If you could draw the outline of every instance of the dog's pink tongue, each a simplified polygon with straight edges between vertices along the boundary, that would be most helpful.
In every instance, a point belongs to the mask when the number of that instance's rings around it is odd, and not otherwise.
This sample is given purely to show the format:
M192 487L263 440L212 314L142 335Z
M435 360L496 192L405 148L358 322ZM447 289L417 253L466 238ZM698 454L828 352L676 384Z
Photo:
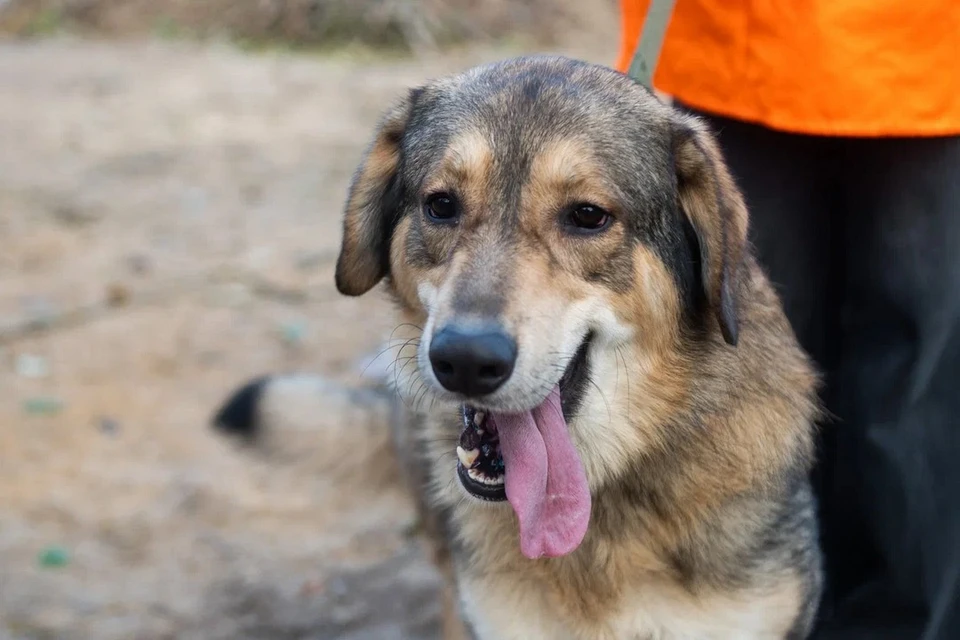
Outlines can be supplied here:
M544 403L530 412L519 414L495 414L490 416L495 422L498 431L505 470L505 487L506 495L519 520L522 553L529 558L562 556L575 550L583 540L590 517L591 499L583 466L571 440L561 409L559 387L555 387Z

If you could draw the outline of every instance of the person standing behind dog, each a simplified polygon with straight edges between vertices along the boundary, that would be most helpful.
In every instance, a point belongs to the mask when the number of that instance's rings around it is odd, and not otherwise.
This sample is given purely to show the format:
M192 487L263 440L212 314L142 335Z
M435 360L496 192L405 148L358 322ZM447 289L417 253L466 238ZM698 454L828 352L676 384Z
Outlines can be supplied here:
M823 402L835 419L825 423L814 480L818 495L828 582L815 639L960 639L960 61L960 2L953 0L814 0L810 2L747 2L743 0L676 0L654 77L654 86L712 125L751 210L752 241L781 296L798 337L825 375ZM623 24L618 70L628 72L650 0L621 0Z

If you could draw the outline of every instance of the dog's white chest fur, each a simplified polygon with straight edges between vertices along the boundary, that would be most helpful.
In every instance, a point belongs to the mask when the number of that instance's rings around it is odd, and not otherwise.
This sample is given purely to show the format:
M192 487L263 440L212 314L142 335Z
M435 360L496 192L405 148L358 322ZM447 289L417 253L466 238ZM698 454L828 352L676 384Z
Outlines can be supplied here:
M671 585L650 583L627 592L603 620L589 622L577 616L575 611L561 611L547 601L547 596L533 583L523 586L515 580L497 580L488 576L480 580L463 579L460 588L462 610L479 640L779 640L787 636L796 608L795 592L791 585L782 585L778 590L762 594L745 594L740 598L726 594L697 598Z

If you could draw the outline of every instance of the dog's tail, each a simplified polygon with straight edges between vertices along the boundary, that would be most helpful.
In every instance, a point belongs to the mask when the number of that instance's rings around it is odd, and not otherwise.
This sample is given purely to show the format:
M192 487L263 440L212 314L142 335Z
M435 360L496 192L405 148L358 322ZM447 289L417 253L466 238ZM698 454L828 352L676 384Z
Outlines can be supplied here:
M364 481L388 480L390 474L396 472L396 462L391 446L392 424L397 414L395 394L384 385L350 387L317 375L296 374L263 376L252 380L234 390L216 412L212 422L215 429L284 464L302 464L331 477L357 476L362 470Z

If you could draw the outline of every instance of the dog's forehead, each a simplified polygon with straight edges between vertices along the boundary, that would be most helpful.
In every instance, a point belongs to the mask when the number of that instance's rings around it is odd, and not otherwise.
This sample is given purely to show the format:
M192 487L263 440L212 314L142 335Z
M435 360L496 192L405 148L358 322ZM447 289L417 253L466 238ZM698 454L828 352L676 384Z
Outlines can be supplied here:
M466 131L483 136L495 155L514 157L531 154L557 140L575 137L599 150L622 157L627 151L645 148L650 152L665 148L669 130L667 108L645 89L627 77L609 68L561 57L538 56L522 58L476 67L458 75L442 78L427 85L420 94L407 141L409 152L421 157L440 154L451 139Z

